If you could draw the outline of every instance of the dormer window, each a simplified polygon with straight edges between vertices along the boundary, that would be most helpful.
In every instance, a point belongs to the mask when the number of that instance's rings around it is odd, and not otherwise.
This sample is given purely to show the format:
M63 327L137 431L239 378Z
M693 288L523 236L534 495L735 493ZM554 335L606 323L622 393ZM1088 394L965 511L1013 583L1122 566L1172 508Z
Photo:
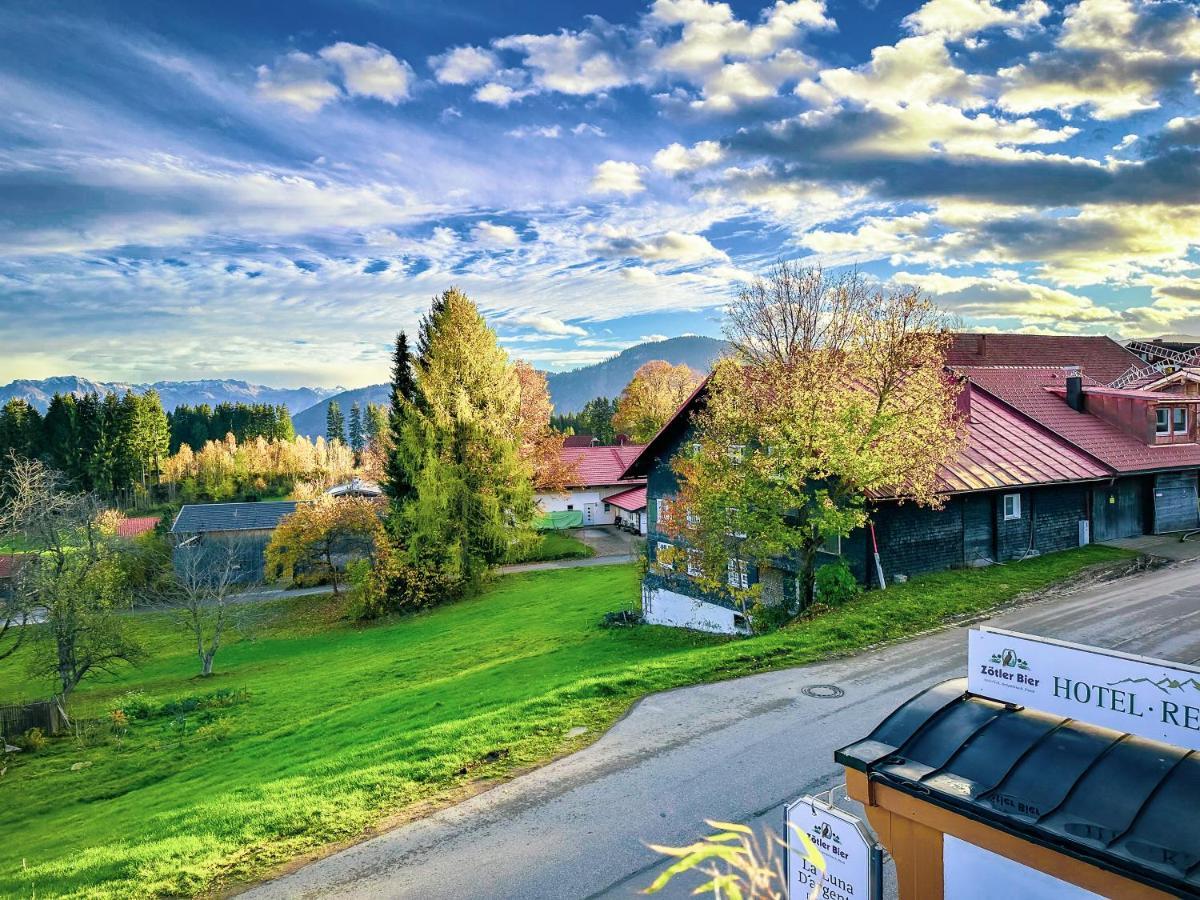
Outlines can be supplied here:
M1156 435L1163 436L1169 435L1171 431L1170 414L1170 408L1158 407L1156 411Z
M1188 433L1188 415L1186 407L1176 407L1172 409L1172 430L1174 434L1180 435Z
M1156 435L1160 437L1175 435L1188 435L1188 411L1186 407L1169 407L1161 406L1156 409Z

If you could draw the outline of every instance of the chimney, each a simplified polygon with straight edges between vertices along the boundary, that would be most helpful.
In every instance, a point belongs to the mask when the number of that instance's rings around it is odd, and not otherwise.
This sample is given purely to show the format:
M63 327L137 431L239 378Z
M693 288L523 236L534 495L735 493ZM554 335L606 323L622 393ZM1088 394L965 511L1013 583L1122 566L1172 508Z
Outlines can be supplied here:
M1082 390L1082 382L1081 371L1078 365L1064 367L1066 390L1066 401L1071 408L1079 413L1084 411L1084 400Z
M965 421L969 421L971 410L971 399L972 391L970 378L965 376L960 380L959 391L956 398L956 409L960 418Z

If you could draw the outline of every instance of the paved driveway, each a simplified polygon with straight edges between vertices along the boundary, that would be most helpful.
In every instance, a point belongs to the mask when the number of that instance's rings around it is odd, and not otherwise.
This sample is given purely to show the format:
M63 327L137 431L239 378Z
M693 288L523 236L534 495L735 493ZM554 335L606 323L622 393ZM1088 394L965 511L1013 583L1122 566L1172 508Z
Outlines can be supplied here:
M593 526L574 530L569 533L593 548L597 557L614 556L630 556L645 543L645 536L632 534L621 530L613 526Z
M926 685L965 673L966 629L956 627L843 660L649 696L591 747L458 805L317 862L249 892L254 898L315 897L364 898L554 898L635 897L664 863L643 842L686 844L704 832L705 817L780 828L783 802L799 795L828 789L843 780L832 760L833 749L861 738L890 711ZM1200 659L1200 563L1153 572L1007 612L992 620L997 626L1191 663ZM834 683L846 693L837 700L809 698L804 686ZM686 896L682 884L667 896Z

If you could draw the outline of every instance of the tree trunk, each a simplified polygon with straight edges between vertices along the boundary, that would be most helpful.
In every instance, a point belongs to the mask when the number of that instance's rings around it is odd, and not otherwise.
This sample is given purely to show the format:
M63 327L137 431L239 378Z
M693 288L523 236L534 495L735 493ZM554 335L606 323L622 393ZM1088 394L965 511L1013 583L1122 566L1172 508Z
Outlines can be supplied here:
M327 548L326 553L326 561L330 571L333 589L333 593L335 597L339 597L339 585L337 568L333 561L331 550Z
M802 551L801 560L801 570L799 574L800 583L801 607L797 612L802 612L811 607L815 600L815 577L816 547L807 547Z
M212 675L215 652L203 653L201 657L202 666L201 677L208 677Z

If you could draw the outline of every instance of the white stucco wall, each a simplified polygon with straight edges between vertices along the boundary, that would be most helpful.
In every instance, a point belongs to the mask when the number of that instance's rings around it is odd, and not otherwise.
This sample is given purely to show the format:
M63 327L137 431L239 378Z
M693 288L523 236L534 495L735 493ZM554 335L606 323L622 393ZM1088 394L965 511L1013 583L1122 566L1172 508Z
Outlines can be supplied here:
M736 625L734 619L736 614L733 610L665 589L642 589L643 615L647 623L664 625L725 634L745 633L747 628Z
M596 488L576 489L561 493L538 493L534 495L535 503L545 512L566 511L569 507L584 513L583 525L605 525L614 524L616 516L623 512L610 505L608 512L604 510L604 498L629 490L628 484Z

